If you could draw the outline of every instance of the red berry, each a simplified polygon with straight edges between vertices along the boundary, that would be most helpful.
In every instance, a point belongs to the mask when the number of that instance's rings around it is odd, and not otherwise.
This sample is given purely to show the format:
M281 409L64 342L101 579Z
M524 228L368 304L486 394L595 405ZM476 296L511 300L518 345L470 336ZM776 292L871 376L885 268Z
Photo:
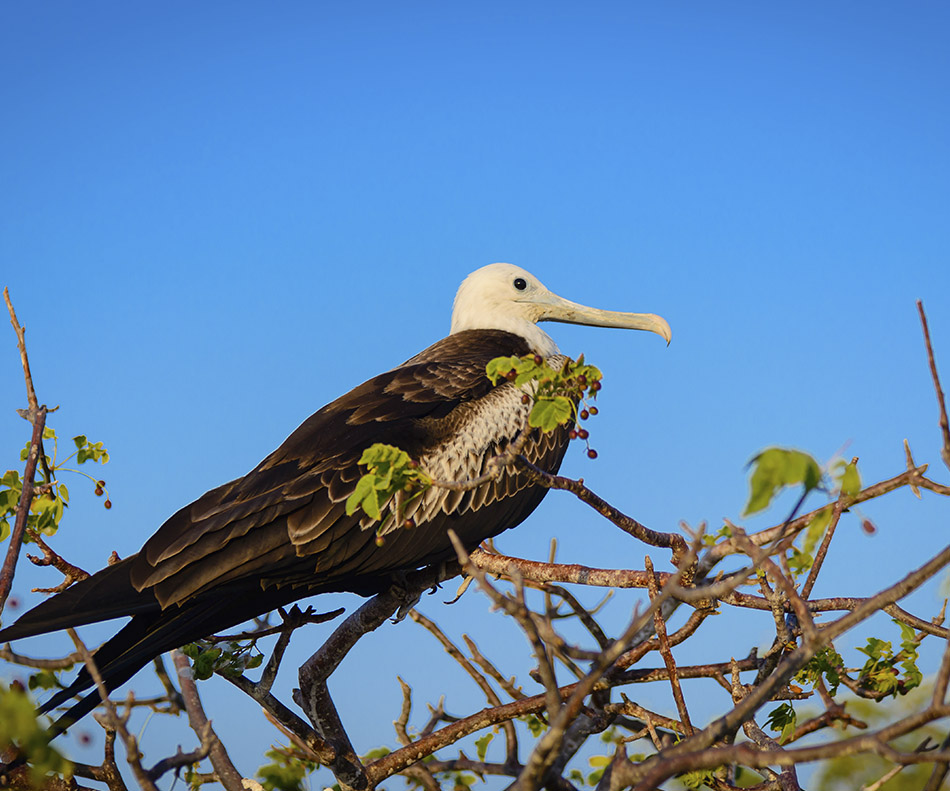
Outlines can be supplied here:
M587 454L590 459L596 459L598 454L597 454L596 450L592 449L588 449Z
M385 543L385 538L381 536L377 536L375 540L375 544L379 547L382 547Z
M600 381L595 381L590 384L590 390L594 392L596 392L600 390L602 386Z
M543 364L543 359L541 355L537 354L535 354L533 360L534 358L534 361L535 365L540 366Z
M103 504L106 509L111 509L112 505L111 500L107 499L106 499Z
M576 439L578 437L578 433L576 430L572 429L569 432L569 439L572 440Z
M586 386L587 382L587 377L583 374L579 374L577 377L577 381L579 385L584 386Z
M97 486L95 490L95 494L100 497L104 492L102 488L103 487Z
M508 373L507 371L506 378L510 381L514 381L517 377L517 373L515 369L511 369Z
M596 406L591 406L589 409L589 414L592 415L597 415L599 410Z
M408 529L414 528L416 524L413 518L407 518L404 522L404 527Z
M104 488L106 484L107 483L103 480L99 480L97 483L98 486Z
M589 414L588 410L585 409L580 411L579 416L581 420L585 420L589 418Z
M413 459L410 459L407 466L411 469L415 469L419 467L419 462Z
M589 436L589 432L585 429L582 428L577 430L577 434L581 439L586 440Z
M527 394L523 394L521 400L522 404L527 404L530 402L530 398Z

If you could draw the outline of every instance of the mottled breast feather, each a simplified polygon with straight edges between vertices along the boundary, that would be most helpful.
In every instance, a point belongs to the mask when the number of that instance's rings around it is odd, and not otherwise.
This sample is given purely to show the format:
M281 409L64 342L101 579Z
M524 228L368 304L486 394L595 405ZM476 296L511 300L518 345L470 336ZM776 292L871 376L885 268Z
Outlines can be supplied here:
M131 580L138 591L151 587L162 606L181 602L230 581L260 579L262 586L291 585L314 591L341 590L371 593L385 587L393 571L411 569L454 556L445 531L452 527L469 548L523 520L541 501L545 490L531 485L526 475L511 467L497 479L465 493L432 488L405 511L417 524L409 530L384 517L385 546L375 546L377 524L360 514L345 516L344 504L362 473L357 463L364 449L377 441L402 447L436 478L457 480L482 475L488 461L508 444L525 424L528 407L521 403L522 391L506 381L494 387L485 374L486 363L495 357L530 353L525 338L499 330L469 330L446 337L398 367L360 385L311 416L248 475L212 490L171 517L132 561ZM533 431L522 452L540 466L556 472L566 449L568 426L547 435Z

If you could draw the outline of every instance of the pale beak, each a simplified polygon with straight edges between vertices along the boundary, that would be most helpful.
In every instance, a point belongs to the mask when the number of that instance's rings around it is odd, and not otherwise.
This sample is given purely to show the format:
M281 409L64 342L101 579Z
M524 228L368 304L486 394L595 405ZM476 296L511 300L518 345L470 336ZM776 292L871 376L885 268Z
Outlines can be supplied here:
M667 321L658 315L645 313L631 313L603 310L574 303L549 292L533 300L539 306L539 321L550 321L583 325L629 329L644 330L660 335L669 344L671 340L671 329Z

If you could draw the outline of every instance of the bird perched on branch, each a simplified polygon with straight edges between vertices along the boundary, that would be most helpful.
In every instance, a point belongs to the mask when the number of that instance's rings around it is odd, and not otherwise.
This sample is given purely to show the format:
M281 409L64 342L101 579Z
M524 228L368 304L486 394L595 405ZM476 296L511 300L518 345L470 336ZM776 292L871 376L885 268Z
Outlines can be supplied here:
M2 642L124 616L132 619L93 654L107 689L115 689L159 654L313 594L345 590L368 596L389 588L395 575L455 557L447 532L452 528L468 550L525 520L547 492L514 465L468 490L430 487L412 501L411 520L393 519L390 511L380 521L346 507L363 472L359 464L363 451L378 442L400 447L430 475L443 480L477 479L526 426L531 400L524 388L504 377L495 384L486 374L486 365L497 357L535 355L557 365L564 361L553 340L536 325L545 321L647 330L670 340L670 326L658 315L601 311L558 298L525 270L509 264L491 264L467 276L456 294L450 334L394 369L370 379L312 415L250 473L210 491L169 518L138 553L104 569L37 606L0 633ZM536 466L556 473L567 447L571 428L568 422L546 433L535 428L522 438L520 452ZM99 694L94 688L55 722L54 735L98 705ZM42 705L45 713L95 685L84 668L73 683Z

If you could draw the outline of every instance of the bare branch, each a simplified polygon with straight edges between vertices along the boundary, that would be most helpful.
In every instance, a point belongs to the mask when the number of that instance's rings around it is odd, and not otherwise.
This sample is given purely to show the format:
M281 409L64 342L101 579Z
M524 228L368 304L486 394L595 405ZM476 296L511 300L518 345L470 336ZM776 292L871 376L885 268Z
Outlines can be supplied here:
M922 302L918 300L917 305L926 346L928 361L938 403L939 415L939 425L943 440L941 455L946 466L950 469L950 423L948 417L944 393L941 386L938 374L927 321Z
M180 687L190 725L201 741L203 750L207 744L207 751L218 778L227 791L243 791L243 778L234 766L223 745L215 733L205 713L199 697L190 662L186 656L177 649L170 653L176 670Z

